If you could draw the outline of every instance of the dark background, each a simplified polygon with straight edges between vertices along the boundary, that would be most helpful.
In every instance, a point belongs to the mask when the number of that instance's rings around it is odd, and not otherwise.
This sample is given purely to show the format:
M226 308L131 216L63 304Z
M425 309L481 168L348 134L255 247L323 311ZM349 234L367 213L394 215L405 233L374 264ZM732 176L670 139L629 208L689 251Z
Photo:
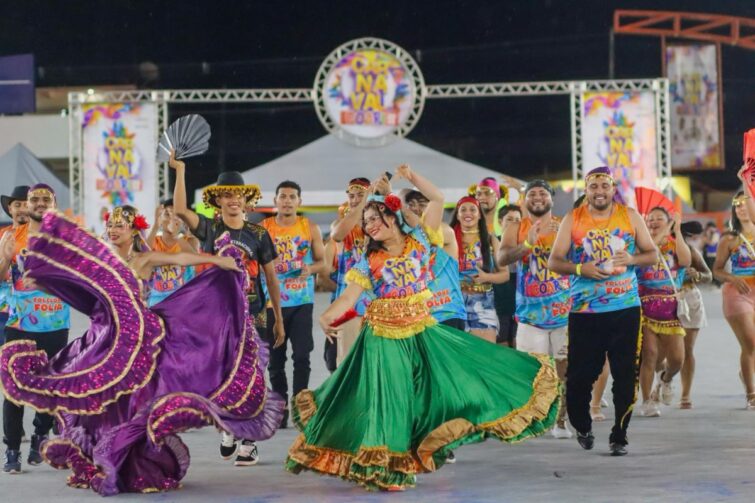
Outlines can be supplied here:
M32 52L36 57L38 86L135 84L142 88L222 88L311 87L320 64L330 51L350 39L368 36L386 38L410 51L419 64L427 84L609 78L609 34L615 9L645 9L717 13L755 17L755 0L699 1L570 1L560 0L428 2L337 2L75 1L57 2L30 0L3 2L5 14L0 22L0 54ZM446 100L428 100L422 118L408 138L451 155L525 179L535 176L570 176L571 154L568 97L563 96ZM189 190L213 182L220 170L245 170L291 151L325 134L311 103L294 105L171 105L171 119L190 112L203 114L214 128L210 153L190 163ZM737 185L734 173L741 163L742 133L755 125L755 51L722 46L722 59L726 176L719 171L695 175L696 187L730 190ZM661 76L661 45L659 37L615 36L615 78L649 78Z

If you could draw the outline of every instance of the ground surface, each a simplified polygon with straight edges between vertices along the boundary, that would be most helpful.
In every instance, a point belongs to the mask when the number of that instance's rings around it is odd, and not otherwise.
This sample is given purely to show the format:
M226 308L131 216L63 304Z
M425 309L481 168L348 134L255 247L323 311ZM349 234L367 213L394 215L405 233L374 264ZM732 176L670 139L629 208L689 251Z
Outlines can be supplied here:
M693 392L694 410L664 407L661 419L634 417L630 429L630 454L622 459L607 456L608 422L595 424L596 448L587 453L573 440L542 438L511 446L492 441L459 449L456 465L447 465L437 473L421 476L415 489L403 493L373 494L337 479L305 473L295 477L282 469L285 453L297 433L293 429L281 430L270 440L260 443L261 461L256 467L238 468L218 457L219 435L211 428L182 435L191 450L192 463L181 490L158 495L117 495L116 501L259 502L348 502L352 501L513 502L608 502L657 501L670 502L755 501L755 411L744 411L744 394L737 375L739 347L722 317L719 290L704 292L711 325L700 334L697 346L698 371ZM53 501L57 503L101 500L93 491L67 488L64 481L68 473L45 466L24 467L25 473L17 476L0 475L0 501ZM323 335L317 329L311 385L317 386L327 376L321 357ZM82 333L87 321L78 316L72 334ZM32 431L30 412L26 413L26 431ZM321 309L328 300L319 294L317 306ZM21 446L25 458L28 448L26 443Z

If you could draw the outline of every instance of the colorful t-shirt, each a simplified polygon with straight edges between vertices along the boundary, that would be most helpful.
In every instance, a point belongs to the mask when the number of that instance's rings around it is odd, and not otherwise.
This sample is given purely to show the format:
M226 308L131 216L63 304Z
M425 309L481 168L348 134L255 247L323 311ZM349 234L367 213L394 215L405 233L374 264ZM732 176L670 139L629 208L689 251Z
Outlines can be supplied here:
M200 240L202 249L206 253L216 254L215 241L225 232L229 233L232 244L241 250L244 264L249 277L249 287L247 294L250 314L255 316L261 313L265 307L265 295L262 287L263 275L261 269L277 257L275 248L269 234L264 227L246 221L241 229L233 229L226 226L222 220L216 221L199 214L199 225L191 232Z
M341 296L347 285L345 277L349 270L364 257L366 249L366 237L361 227L357 224L342 242L341 251L338 255L338 265L335 297ZM359 316L363 316L372 297L369 292L365 292L361 297L354 308Z
M28 224L18 227L16 246L22 250L14 256L10 265L11 289L8 297L9 309L9 317L5 326L23 331L36 333L49 332L70 328L70 307L58 297L36 289L28 289L23 286L24 264L24 252L28 242Z
M150 307L160 302L168 297L195 277L196 271L194 266L185 267L176 265L165 265L155 267L149 282L149 294L147 299L147 303ZM166 245L161 236L155 237L154 251L166 253L178 253L182 250L178 242L171 246Z
M675 252L676 248L675 240L669 236L662 244L659 248L660 252L664 258L671 273L671 277L663 264L660 260L652 266L638 267L636 269L638 280L638 289L640 297L648 295L674 295L675 291L674 284L677 290L681 289L685 273L685 269L678 266L676 254Z
M742 234L738 236L739 244L733 251L730 256L731 266L731 273L736 276L743 277L755 277L755 259L752 241Z
M433 317L440 322L455 318L464 320L467 316L464 300L460 287L458 262L445 251L442 246L432 246L431 251L430 265L431 279L428 287L433 294L433 298L428 301L428 306Z
M516 310L516 318L519 323L523 323L546 330L551 330L568 325L568 315L571 309L570 278L553 272L548 269L548 260L556 236L556 232L538 237L531 250L517 263ZM532 225L532 221L528 218L524 218L520 224L517 241L518 244L524 242Z
M609 218L602 220L592 219L588 205L581 206L573 210L573 222L569 257L572 262L580 264L596 261L600 267L613 272L611 278L604 280L594 280L581 276L571 276L571 292L573 301L572 312L581 313L595 313L610 312L640 306L637 284L637 279L634 266L614 268L611 258L618 251L625 250L630 254L634 253L636 245L636 238L627 207L613 202L613 212Z
M266 228L274 242L278 257L275 263L275 269L280 284L281 300L281 307L293 307L314 303L315 283L314 275L310 275L305 279L300 278L300 273L304 265L313 265L312 238L309 220L304 217L298 216L294 225L285 227L278 225L274 217L267 218L260 223Z
M481 286L476 283L474 278L479 274L478 267L482 269L483 258L480 240L469 243L463 244L460 251L459 262L459 277L462 289L473 286L478 287ZM491 272L493 265L491 252L491 259L487 269Z
M0 278L0 313L8 314L9 310L9 306L7 297L10 293L11 288L10 277L9 275L7 278ZM0 239L7 231L13 231L13 226L6 226L0 229Z
M438 245L438 236L442 247L442 236L440 232L434 233L417 226L407 237L402 255L392 256L382 249L361 258L349 272L348 281L354 281L366 288L369 287L374 295L381 299L401 299L427 292L431 280L430 263L432 244Z

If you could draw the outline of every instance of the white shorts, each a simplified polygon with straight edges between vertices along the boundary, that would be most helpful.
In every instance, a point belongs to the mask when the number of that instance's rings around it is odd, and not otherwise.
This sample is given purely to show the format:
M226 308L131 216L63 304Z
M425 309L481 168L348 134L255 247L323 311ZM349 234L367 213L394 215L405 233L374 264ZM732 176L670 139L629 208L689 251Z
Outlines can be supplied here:
M567 326L549 330L542 329L528 324L519 324L518 329L516 347L519 350L530 353L546 354L557 360L563 360L567 358L568 341L567 334Z

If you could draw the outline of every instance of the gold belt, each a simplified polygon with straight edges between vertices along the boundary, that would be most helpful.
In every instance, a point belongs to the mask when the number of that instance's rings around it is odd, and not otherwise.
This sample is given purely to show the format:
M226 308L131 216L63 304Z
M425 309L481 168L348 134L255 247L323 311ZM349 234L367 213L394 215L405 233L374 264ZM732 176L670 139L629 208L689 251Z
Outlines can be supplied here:
M492 290L492 284L467 283L461 285L461 291L468 293L484 293L488 292Z
M369 305L365 314L364 319L370 326L375 334L382 337L397 339L410 337L420 332L435 322L424 299L420 298L399 299L384 298L373 300Z

